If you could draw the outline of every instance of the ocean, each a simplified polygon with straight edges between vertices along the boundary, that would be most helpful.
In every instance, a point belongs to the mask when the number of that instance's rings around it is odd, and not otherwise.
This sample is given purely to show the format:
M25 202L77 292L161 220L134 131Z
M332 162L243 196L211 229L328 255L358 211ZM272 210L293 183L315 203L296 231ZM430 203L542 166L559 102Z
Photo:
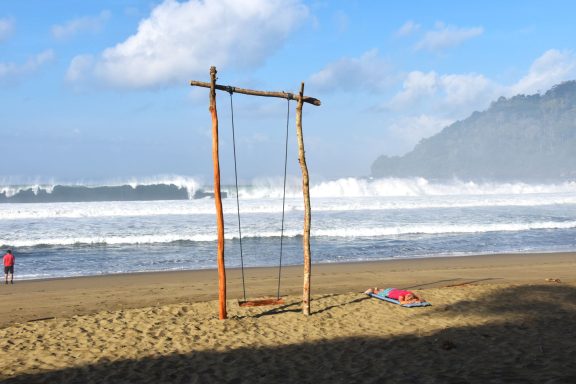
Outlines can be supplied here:
M549 184L446 182L439 183L420 178L402 179L370 179L347 178L311 184L312 225L311 230L312 263L337 263L359 261L501 253L576 251L576 182ZM57 184L35 185L14 185L0 187L0 248L13 250L17 258L16 279L36 279L152 271L192 270L216 268L216 226L214 201L209 186L203 186L192 178L179 177L159 182L134 181L107 185ZM243 265L247 267L270 266L287 265L302 265L303 198L298 178L290 178L287 190L281 253L282 213L282 183L273 181L261 182L239 188ZM241 263L235 188L224 186L225 256L227 268L239 267Z

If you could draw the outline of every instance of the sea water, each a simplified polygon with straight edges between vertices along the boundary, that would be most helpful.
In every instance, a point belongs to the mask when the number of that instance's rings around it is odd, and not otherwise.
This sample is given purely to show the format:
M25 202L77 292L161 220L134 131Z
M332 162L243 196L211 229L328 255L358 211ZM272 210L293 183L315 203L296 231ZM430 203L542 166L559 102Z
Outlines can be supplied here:
M549 184L448 182L436 183L423 179L361 179L349 178L318 183L311 186L312 205L311 250L313 263L325 263L499 253L576 251L576 182ZM216 244L217 236L214 198L194 198L194 189L202 188L199 183L163 183L187 190L186 199L141 201L86 201L31 203L0 203L0 247L13 249L17 258L16 275L19 279L31 279L156 271L209 269L216 267ZM226 187L227 198L223 199L225 227L225 258L227 267L239 267L241 262L247 267L285 265L302 264L302 238L304 215L302 194L298 182L289 184L284 204L282 186L273 184L242 186L238 192L238 206L235 189ZM5 199L28 190L30 186L0 188ZM33 193L39 193L43 187L35 186ZM67 198L74 200L73 189ZM240 256L240 237L242 245L242 260Z

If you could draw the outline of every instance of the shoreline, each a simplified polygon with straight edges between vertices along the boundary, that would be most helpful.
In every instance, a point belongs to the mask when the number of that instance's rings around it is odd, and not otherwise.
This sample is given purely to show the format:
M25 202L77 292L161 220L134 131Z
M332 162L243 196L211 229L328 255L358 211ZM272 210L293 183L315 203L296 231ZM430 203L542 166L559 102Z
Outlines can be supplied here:
M377 264L391 262L405 262L411 260L419 261L464 258L486 258L494 256L499 258L506 257L537 255L576 255L576 250L561 251L528 251L469 254L426 256L421 256L406 258L395 258L354 261L356 260L332 262L313 263L312 268L336 265L360 265L373 263ZM98 274L71 276L43 277L35 278L18 278L19 283L30 282L45 282L61 280L88 279L94 278L121 277L125 277L133 275L146 275L194 273L204 273L217 272L217 267L212 268L173 270L142 271L124 272L105 274ZM245 266L243 270L278 270L278 266ZM302 264L294 265L283 265L281 270L296 268L302 268ZM227 267L225 271L241 271L241 267Z
M0 299L4 303L0 310L0 328L13 324L48 318L58 318L92 314L98 312L182 303L192 303L218 300L218 278L216 269L202 270L151 272L27 280L16 280L14 285L0 286ZM563 282L576 282L576 252L537 253L473 255L355 262L313 264L311 294L343 294L362 291L371 286L392 286L416 290L422 290L453 285L502 283L509 284L543 282L547 279L559 279ZM271 267L245 267L246 297L251 298L276 296L278 284L278 269ZM280 290L280 296L300 296L302 291L302 265L283 266ZM227 270L227 299L232 302L243 298L241 270L236 268Z

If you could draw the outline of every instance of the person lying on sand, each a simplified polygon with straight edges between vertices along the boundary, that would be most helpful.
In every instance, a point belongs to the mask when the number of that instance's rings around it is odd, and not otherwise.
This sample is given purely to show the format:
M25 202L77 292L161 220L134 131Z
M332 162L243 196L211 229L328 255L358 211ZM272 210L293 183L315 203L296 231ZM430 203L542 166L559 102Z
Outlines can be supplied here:
M368 289L363 293L368 294L373 294L377 295L380 294L392 299L397 300L402 304L410 304L424 302L425 300L413 292L411 291L394 288L380 289L376 287Z

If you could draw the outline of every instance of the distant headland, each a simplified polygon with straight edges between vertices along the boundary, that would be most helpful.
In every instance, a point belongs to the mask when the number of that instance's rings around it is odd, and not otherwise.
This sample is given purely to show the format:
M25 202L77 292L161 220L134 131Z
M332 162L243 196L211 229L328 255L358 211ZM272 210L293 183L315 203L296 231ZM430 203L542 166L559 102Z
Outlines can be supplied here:
M549 182L571 180L576 180L576 81L568 81L554 86L544 94L518 95L508 99L503 97L493 102L487 110L474 113L464 120L455 122L430 138L424 139L410 152L403 156L396 157L380 156L371 166L372 177L424 177L431 180L446 179L453 179L487 181L502 181Z

